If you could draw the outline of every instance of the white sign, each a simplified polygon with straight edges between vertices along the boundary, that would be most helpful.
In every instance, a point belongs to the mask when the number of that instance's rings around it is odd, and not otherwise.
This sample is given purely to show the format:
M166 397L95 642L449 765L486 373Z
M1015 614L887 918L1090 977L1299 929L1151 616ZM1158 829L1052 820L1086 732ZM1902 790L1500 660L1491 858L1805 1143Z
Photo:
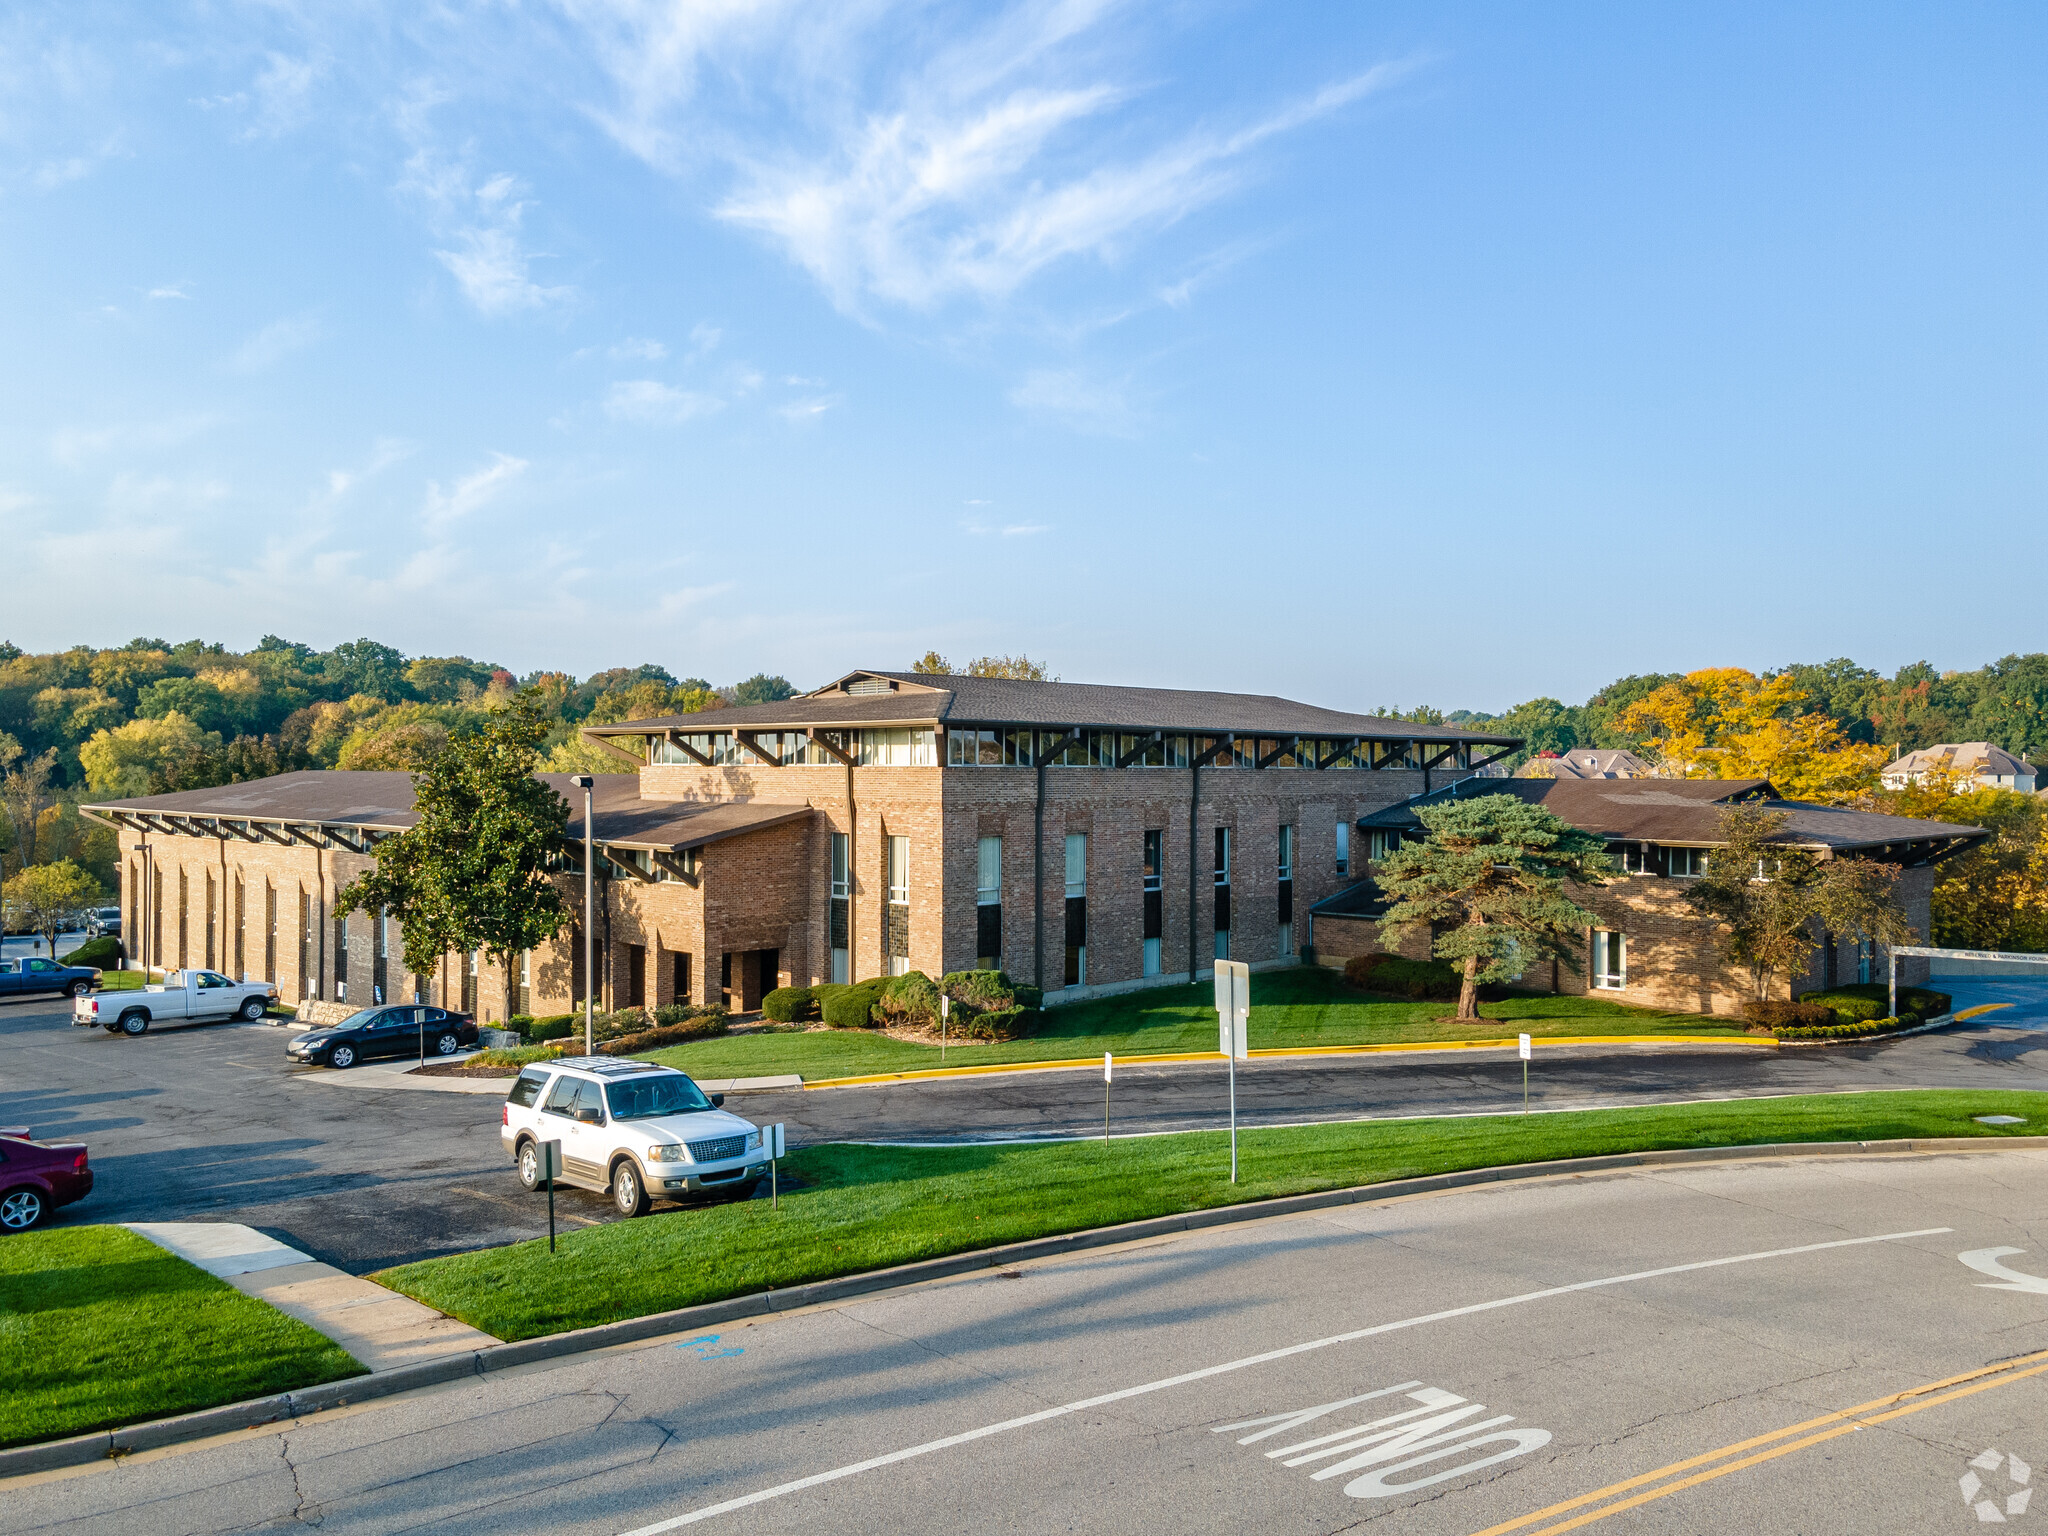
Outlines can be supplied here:
M775 1123L769 1130L769 1156L778 1159L786 1155L785 1127L783 1123Z
M547 1140L539 1143L537 1147L539 1170L539 1176L543 1179L552 1180L560 1177L562 1169L562 1143L558 1140Z
M1530 1034L1524 1033L1519 1035L1519 1057L1524 1060L1530 1060L1532 1056L1532 1042Z
M940 1011L942 1020L948 1019L950 1011L950 996L946 994L941 994Z
M1105 1051L1104 1064L1104 1079L1106 1083L1113 1081L1113 1065L1111 1053Z
M1247 962L1218 960L1213 963L1216 1006L1219 1016L1219 1053L1241 1060L1248 1059L1249 968Z

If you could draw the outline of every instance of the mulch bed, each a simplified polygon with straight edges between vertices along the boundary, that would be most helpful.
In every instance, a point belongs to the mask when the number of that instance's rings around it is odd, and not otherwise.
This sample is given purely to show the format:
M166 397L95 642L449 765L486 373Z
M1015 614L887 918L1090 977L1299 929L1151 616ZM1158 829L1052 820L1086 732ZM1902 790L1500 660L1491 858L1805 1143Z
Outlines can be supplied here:
M466 1061L434 1062L414 1068L410 1075L441 1076L496 1079L507 1079L516 1077L519 1071L517 1067L501 1066L473 1065Z

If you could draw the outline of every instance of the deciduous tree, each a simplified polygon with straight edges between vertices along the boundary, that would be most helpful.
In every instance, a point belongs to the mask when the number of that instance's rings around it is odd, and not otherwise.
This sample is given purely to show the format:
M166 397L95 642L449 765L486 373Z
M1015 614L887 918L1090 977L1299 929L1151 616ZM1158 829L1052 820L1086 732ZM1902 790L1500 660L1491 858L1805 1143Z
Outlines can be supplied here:
M67 858L54 863L31 866L7 880L0 892L10 913L44 938L54 957L56 936L79 911L97 901L103 893L97 879Z
M1765 778L1788 798L1833 803L1845 801L1868 789L1889 756L1883 747L1849 740L1831 715L1803 709L1808 696L1790 674L1761 678L1741 668L1712 668L1689 673L1642 696L1621 713L1621 726L1642 738L1644 747L1659 759L1660 770L1672 776L1703 778Z
M1825 934L1892 945L1911 942L1914 932L1895 893L1900 867L1859 858L1825 858L1815 849L1797 844L1784 829L1790 817L1757 804L1736 804L1723 812L1719 831L1723 844L1712 852L1705 874L1689 883L1684 896L1695 909L1725 924L1720 946L1724 959L1750 973L1758 1000L1766 997L1772 977L1802 975Z
M378 844L374 868L338 892L337 913L388 909L401 923L405 964L416 974L430 974L447 952L479 949L505 964L508 999L514 995L518 955L550 940L566 925L568 913L547 864L562 846L570 808L558 793L533 775L548 726L530 697L522 694L477 730L452 737L423 770L414 774L416 825Z
M1518 974L1528 962L1574 955L1578 935L1598 920L1566 895L1566 881L1597 887L1611 871L1602 840L1570 825L1543 807L1506 793L1425 805L1416 812L1428 834L1423 841L1405 843L1375 866L1379 883L1392 904L1379 929L1388 943L1419 927L1435 931L1434 955L1463 964L1457 1018L1477 1019L1477 987Z

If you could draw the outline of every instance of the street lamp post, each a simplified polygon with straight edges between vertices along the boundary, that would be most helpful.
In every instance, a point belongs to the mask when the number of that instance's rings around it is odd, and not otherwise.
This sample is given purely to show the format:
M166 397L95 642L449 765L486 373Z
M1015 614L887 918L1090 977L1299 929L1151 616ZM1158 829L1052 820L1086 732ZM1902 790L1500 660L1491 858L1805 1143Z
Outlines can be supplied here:
M576 775L571 782L584 790L584 939L586 1059L594 1055L594 777L589 775Z

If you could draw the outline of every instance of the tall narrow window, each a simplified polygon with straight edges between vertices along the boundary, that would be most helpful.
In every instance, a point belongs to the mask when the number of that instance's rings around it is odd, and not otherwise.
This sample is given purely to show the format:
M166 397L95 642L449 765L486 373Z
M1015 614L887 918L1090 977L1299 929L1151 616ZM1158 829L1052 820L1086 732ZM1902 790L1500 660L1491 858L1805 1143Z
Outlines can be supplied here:
M1070 832L1065 838L1065 986L1087 985L1087 834Z
M646 950L643 945L627 945L627 995L624 1006L638 1008L645 1006Z
M1611 930L1596 930L1593 936L1592 953L1593 985L1600 989L1623 989L1626 983L1625 938L1623 932Z
M338 913L333 920L333 975L336 986L335 997L337 1001L347 1002L348 959L348 925L346 915Z
M689 1004L692 1000L691 954L685 952L674 952L671 956L673 975L673 1002L680 1004Z
M480 951L473 949L466 952L461 963L461 982L462 988L461 1011L474 1017L479 1012L480 970Z
M210 869L205 876L205 916L203 962L205 968L211 970L217 968L218 953L216 948L217 922L216 916L217 892L214 874Z
M1339 875L1348 875L1350 862L1350 838L1351 826L1349 822L1341 820L1335 826L1335 872Z
M888 975L903 975L909 970L909 837L892 835L885 838L885 902L884 945Z
M302 887L300 893L300 952L298 972L302 980L303 996L314 998L319 997L319 981L312 895Z
M829 931L830 981L843 984L850 981L850 842L848 833L832 833L830 839Z
M977 870L976 915L977 920L976 963L978 969L997 970L1002 968L1002 838L998 836L981 836L977 844Z
M1295 827L1283 824L1278 830L1278 864L1277 877L1278 899L1278 952L1283 958L1294 955L1293 926L1293 872Z
M178 961L180 969L189 967L189 929L188 906L189 883L186 871L181 868L178 874Z
M277 890L266 878L265 887L265 953L263 978L268 983L275 983L277 978L276 966L277 944Z
M387 1001L389 944L389 909L380 907L373 921L372 972L372 1002L381 1004Z
M238 867L234 887L235 917L234 965L235 979L245 983L248 979L246 965L247 895L245 882Z
M1148 977L1161 975L1161 954L1163 935L1163 876L1164 830L1146 830L1143 835L1143 887L1142 974Z
M1229 828L1219 827L1214 830L1214 956L1219 959L1230 959L1231 906L1230 887L1231 832Z

